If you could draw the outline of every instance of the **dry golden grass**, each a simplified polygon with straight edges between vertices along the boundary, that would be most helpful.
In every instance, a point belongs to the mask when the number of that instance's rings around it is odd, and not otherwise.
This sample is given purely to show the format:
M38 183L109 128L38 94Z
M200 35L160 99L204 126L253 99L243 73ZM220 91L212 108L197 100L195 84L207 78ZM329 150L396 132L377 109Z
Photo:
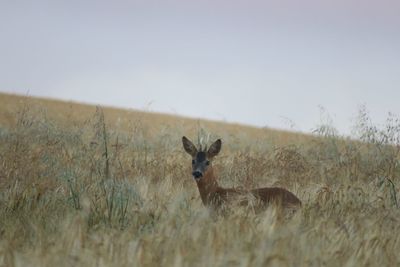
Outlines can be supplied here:
M164 130L175 129L183 130L188 135L193 136L197 135L199 127L204 127L212 133L218 135L230 135L239 138L243 136L251 137L257 139L264 138L267 134L269 139L279 144L286 144L300 141L309 138L307 135L270 129L263 129L237 124L218 122L201 119L192 119L178 116L132 110L125 110L107 107L102 107L106 116L106 123L119 131L125 132L132 131L132 127L141 127L142 131L146 131L147 137L151 138ZM0 93L0 123L5 126L10 127L15 127L16 122L15 115L25 107L40 113L51 121L64 127L68 127L84 123L92 117L96 110L96 106L39 98L23 97L15 95Z
M400 262L400 213L398 205L399 148L392 145L400 133L397 121L382 132L368 124L368 119L360 117L364 143L340 139L328 133L315 137L280 131L134 111L129 111L29 98L1 94L0 100L0 266L398 266ZM223 148L215 163L220 182L223 186L248 188L262 186L278 185L293 191L303 202L303 208L288 220L278 216L279 211L272 207L259 215L242 207L223 217L212 218L202 204L195 184L190 175L190 160L182 150L181 135L188 135L194 139L199 135L223 138Z

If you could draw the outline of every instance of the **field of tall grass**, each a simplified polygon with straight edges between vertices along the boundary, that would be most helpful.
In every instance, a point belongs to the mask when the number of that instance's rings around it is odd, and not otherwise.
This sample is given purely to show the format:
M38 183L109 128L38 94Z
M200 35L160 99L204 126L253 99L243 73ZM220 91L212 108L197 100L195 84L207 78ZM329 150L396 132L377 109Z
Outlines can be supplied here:
M365 108L360 110L356 127L359 140L351 140L340 137L330 125L318 125L314 136L157 114L96 107L0 94L0 266L400 266L400 219L399 200L400 120L392 115L388 116L387 124L379 128L372 123ZM251 209L239 208L224 216L212 217L202 203L190 170L191 158L183 151L181 140L183 134L196 141L199 136L205 143L221 137L223 142L221 154L213 161L221 186L250 188L265 186L280 186L288 189L297 195L303 203L302 208L290 218L282 218L274 207L255 215Z

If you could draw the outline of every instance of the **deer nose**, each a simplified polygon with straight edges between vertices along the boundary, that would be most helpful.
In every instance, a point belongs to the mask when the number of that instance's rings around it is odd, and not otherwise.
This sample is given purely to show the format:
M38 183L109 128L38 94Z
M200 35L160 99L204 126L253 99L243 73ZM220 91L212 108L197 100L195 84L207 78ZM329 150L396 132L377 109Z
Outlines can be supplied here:
M197 179L202 177L203 176L201 172L199 171L195 171L192 173L193 177Z

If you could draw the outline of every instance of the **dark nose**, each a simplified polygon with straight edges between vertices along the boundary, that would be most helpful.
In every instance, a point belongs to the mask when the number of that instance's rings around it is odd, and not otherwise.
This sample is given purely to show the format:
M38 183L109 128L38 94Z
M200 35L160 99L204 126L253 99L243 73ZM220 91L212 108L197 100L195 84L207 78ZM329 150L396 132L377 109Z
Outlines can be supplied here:
M191 174L195 177L193 178L197 178L197 179L202 177L202 173L199 171L195 171Z

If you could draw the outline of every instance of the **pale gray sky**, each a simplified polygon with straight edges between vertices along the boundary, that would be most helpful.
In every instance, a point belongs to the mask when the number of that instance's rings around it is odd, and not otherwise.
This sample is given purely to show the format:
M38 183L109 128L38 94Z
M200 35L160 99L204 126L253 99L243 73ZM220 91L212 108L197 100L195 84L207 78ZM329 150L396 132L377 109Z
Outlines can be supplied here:
M0 91L26 94L131 108L157 111L279 128L289 128L291 119L296 125L295 130L308 132L320 122L320 106L324 107L341 133L349 133L359 106L365 104L376 122L383 122L388 112L400 113L400 2L388 0L291 1L287 0L212 0L192 1L188 0L142 1L127 0L105 1L21 1L1 0L0 8Z

